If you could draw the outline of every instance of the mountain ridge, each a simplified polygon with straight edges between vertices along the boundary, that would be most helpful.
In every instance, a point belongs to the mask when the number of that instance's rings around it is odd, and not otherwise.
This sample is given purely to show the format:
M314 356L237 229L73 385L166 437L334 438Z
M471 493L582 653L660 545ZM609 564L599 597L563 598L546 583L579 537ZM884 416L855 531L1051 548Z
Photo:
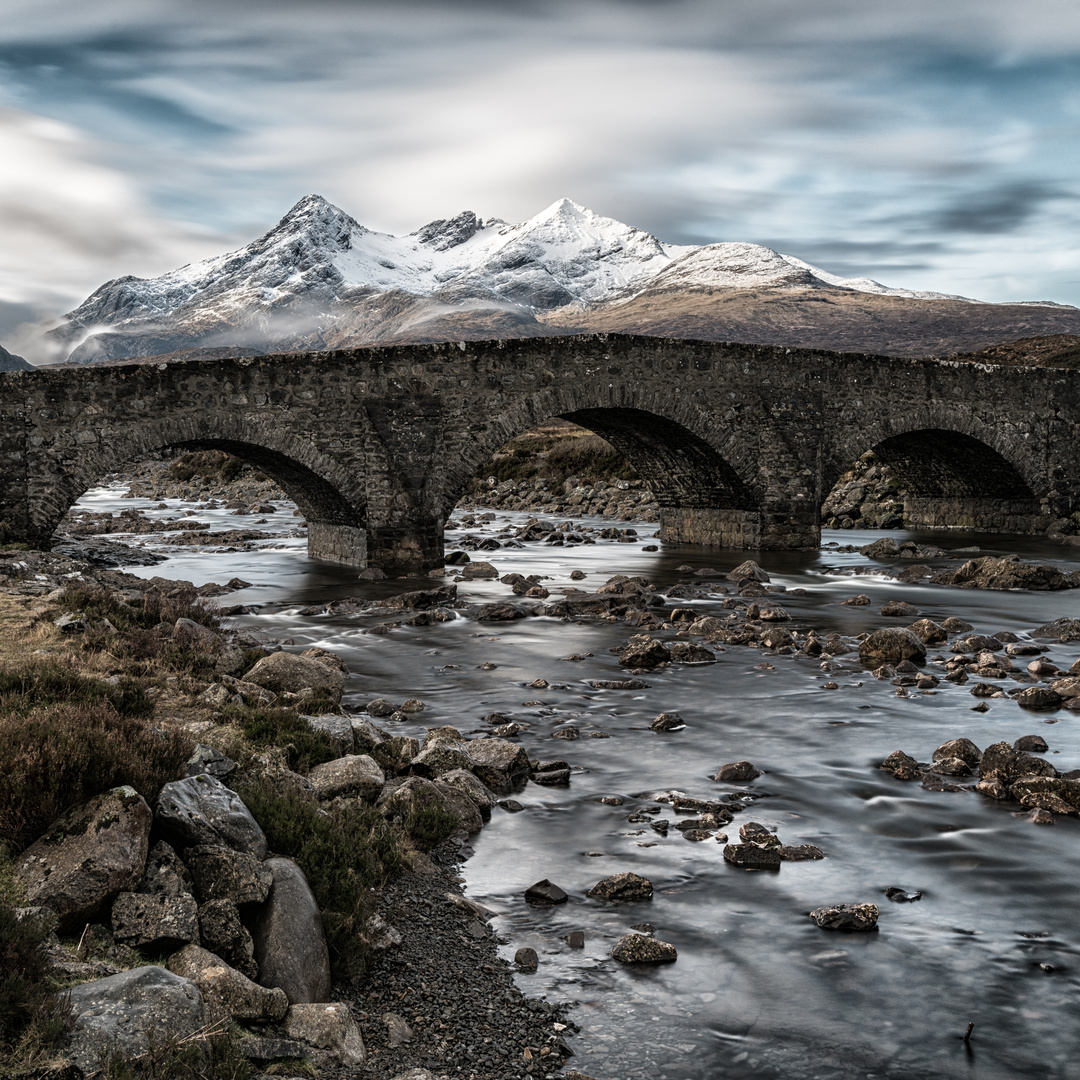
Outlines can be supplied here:
M76 364L219 347L290 351L463 338L542 336L603 330L626 333L671 331L663 334L881 352L887 342L906 355L936 343L951 351L993 344L1005 338L1080 331L1080 310L1047 303L993 305L950 294L891 288L871 279L846 279L761 245L735 241L696 246L665 244L654 236L562 198L522 224L481 218L471 211L434 221L402 237L375 232L318 195L306 195L274 227L245 247L147 279L124 276L102 284L49 335ZM837 309L805 317L813 301Z

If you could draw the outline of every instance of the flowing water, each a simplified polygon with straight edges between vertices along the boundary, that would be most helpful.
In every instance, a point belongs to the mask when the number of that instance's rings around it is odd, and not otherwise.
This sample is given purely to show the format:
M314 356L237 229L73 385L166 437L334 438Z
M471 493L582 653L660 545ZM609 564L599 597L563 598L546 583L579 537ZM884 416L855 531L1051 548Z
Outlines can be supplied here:
M711 1080L715 1078L1080 1078L1080 920L1077 916L1080 824L1069 817L1040 828L974 792L933 792L882 773L876 763L898 747L924 762L945 739L966 735L980 745L1041 733L1061 771L1080 766L1080 714L1031 714L1004 700L977 714L968 687L942 683L937 692L902 698L851 662L828 674L811 658L729 646L713 665L673 666L647 675L645 691L595 691L584 680L623 677L612 650L634 632L627 624L532 618L505 625L464 619L377 636L361 633L376 617L301 616L300 608L345 596L379 596L422 586L419 581L358 583L355 570L308 561L298 537L268 541L253 553L162 548L171 561L131 572L208 582L241 576L254 584L228 601L261 606L236 622L274 637L332 649L350 664L345 706L359 708L374 697L423 699L427 710L394 728L414 736L439 723L474 732L482 715L500 711L529 726L518 738L532 757L565 758L575 770L569 788L525 787L522 813L497 809L462 870L468 895L495 909L507 956L529 944L541 955L538 973L518 977L526 992L575 1002L577 1067L604 1080ZM776 582L806 595L777 597L792 615L790 626L855 634L892 622L877 614L883 600L902 597L933 619L962 616L980 633L1025 632L1061 614L1080 618L1080 593L1037 594L958 590L847 576L870 565L863 555L823 551L755 555ZM817 844L826 859L784 864L778 872L747 872L724 862L721 842L689 842L673 827L666 837L627 816L654 801L636 796L668 788L710 799L745 790L759 798L725 830L751 819L777 829L783 844ZM553 594L579 568L592 589L616 573L645 576L661 587L696 578L676 569L684 563L727 571L746 553L685 548L641 549L656 526L643 525L639 542L474 552L506 572L544 575ZM1012 552L1077 568L1080 551L1035 540L939 532L914 537L952 549L978 544L985 555ZM679 950L676 964L629 969L608 957L615 940L643 920ZM870 901L882 909L877 933L847 935L821 930L806 916L812 907ZM600 877L626 869L644 875L656 886L652 901L615 907L584 896ZM94 510L136 508L164 516L185 508L173 500L160 512L112 487L90 491L79 506ZM525 905L522 890L547 877L570 893L570 903L542 910ZM711 778L721 763L751 760L765 775L747 784L717 784ZM475 603L510 597L498 581L459 583L459 597ZM647 727L660 711L678 711L687 726L669 734ZM1077 644L1053 646L1047 655L1065 669L1080 655ZM923 894L917 902L893 903L883 895L891 885ZM837 533L822 542L867 543L885 533ZM570 721L582 731L578 741L552 740L551 733ZM199 510L216 528L236 526L225 510ZM840 600L860 591L873 597L872 607L841 607ZM570 949L561 939L571 930L585 931L585 949ZM678 604L721 614L721 598ZM500 512L487 533L525 516ZM279 513L259 528L281 530ZM623 805L603 805L602 796L621 796Z

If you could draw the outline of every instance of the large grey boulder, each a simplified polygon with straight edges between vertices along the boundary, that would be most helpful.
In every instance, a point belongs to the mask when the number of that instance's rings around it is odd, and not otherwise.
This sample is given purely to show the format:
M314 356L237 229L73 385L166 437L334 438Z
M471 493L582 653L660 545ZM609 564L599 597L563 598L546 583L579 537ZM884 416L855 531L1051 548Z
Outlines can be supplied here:
M470 771L462 770L453 770L443 774L439 778L440 782L455 788L469 798L479 812L483 820L489 819L496 802L496 798L483 782Z
M366 1052L360 1031L352 1017L346 1002L328 1002L327 1003L295 1004L290 1007L282 1025L285 1034L289 1037L332 1052L344 1066L356 1066L364 1063Z
M338 667L317 658L306 657L282 651L262 658L244 675L246 681L276 692L298 693L306 689L326 692L330 697L339 699L344 687L345 673Z
M470 832L480 831L482 820L478 811L472 801L458 789L450 785L416 776L386 784L376 806L388 820L400 822L408 831L413 821L426 811L438 810L453 816L455 829L464 828Z
M472 771L491 790L498 793L508 793L515 785L526 782L531 772L527 752L520 746L503 738L476 738L468 743L468 752L472 762Z
M157 806L157 823L185 845L222 846L249 853L259 859L265 858L267 848L265 835L237 794L212 776L201 774L167 784L162 789Z
M200 903L225 899L237 904L260 903L266 899L273 882L272 873L261 860L252 855L217 846L199 846L187 850L185 856L193 881L195 894Z
M148 852L152 816L149 806L133 788L124 786L110 790L65 813L19 858L15 870L25 887L27 905L50 907L59 917L60 933L79 932L87 922L92 921L118 893L135 889L143 875Z
M253 929L255 957L259 970L259 980L264 987L281 987L291 1004L321 1002L328 1000L331 987L329 956L319 909L302 870L294 861L283 858L271 858L265 863L273 875L273 884L266 903Z
M434 778L456 770L470 770L473 762L464 747L446 742L437 742L431 745L426 745L412 761L409 768L413 775Z
M331 799L338 796L353 795L369 802L376 801L385 781L385 774L379 764L367 754L350 755L315 766L308 774L309 778L319 799Z
M185 1038L199 1030L205 1023L205 1005L199 989L189 980L157 966L144 966L72 987L67 991L70 1013L71 1030L65 1041L64 1053L87 1075L102 1067L102 1053L114 1052L126 1060L137 1058L149 1050L151 1033L156 1041L170 1037Z
M390 738L389 734L366 718L361 716L354 715L348 717L353 733L353 742L352 751L361 754L370 754L374 747Z
M137 891L144 894L174 896L192 892L192 884L188 870L171 845L164 841L158 841L149 851L143 876Z
M860 660L865 664L876 667L880 664L898 662L909 660L917 664L924 663L926 656L926 646L912 630L904 628L884 628L871 633L860 643L859 652Z
M188 979L198 987L208 1008L219 1015L223 1011L236 1020L269 1021L281 1021L288 1008L288 1000L280 988L267 988L254 982L213 953L196 945L188 945L168 959L169 970Z
M301 715L301 719L307 722L308 726L314 731L327 736L333 743L340 754L351 754L354 747L354 735L352 723L349 717L328 714L316 716Z
M370 755L388 775L394 775L407 771L420 749L419 741L413 737L397 735L388 738L371 749Z
M112 904L111 923L114 936L118 942L131 946L152 946L161 950L171 950L198 939L198 909L194 897L187 892L174 895L121 892Z

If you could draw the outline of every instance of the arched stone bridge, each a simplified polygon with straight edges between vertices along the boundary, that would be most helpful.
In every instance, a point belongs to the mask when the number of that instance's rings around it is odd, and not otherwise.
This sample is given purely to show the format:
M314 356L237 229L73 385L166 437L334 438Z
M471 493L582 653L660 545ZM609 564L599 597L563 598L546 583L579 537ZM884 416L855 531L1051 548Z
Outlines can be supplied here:
M907 515L926 525L957 525L1003 532L1036 532L1080 507L1080 371L991 366L656 338L603 335L373 348L183 363L46 369L0 375L0 538L46 548L65 511L90 487L126 462L163 447L218 448L250 460L278 481L308 518L310 556L399 572L442 565L442 526L474 473L504 442L550 416L563 417L601 434L627 457L660 498L662 539L749 549L805 549L818 546L820 505L839 476L868 448L894 466L909 491Z

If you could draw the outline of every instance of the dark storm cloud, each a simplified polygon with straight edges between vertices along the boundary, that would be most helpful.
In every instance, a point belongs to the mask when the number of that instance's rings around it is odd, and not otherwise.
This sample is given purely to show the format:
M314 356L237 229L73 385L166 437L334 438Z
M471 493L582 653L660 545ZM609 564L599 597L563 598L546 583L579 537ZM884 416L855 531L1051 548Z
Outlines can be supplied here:
M1033 181L1004 184L987 190L968 193L933 216L930 222L930 229L937 231L984 234L1011 232L1026 222L1050 200L1062 198L1063 194L1055 187Z

